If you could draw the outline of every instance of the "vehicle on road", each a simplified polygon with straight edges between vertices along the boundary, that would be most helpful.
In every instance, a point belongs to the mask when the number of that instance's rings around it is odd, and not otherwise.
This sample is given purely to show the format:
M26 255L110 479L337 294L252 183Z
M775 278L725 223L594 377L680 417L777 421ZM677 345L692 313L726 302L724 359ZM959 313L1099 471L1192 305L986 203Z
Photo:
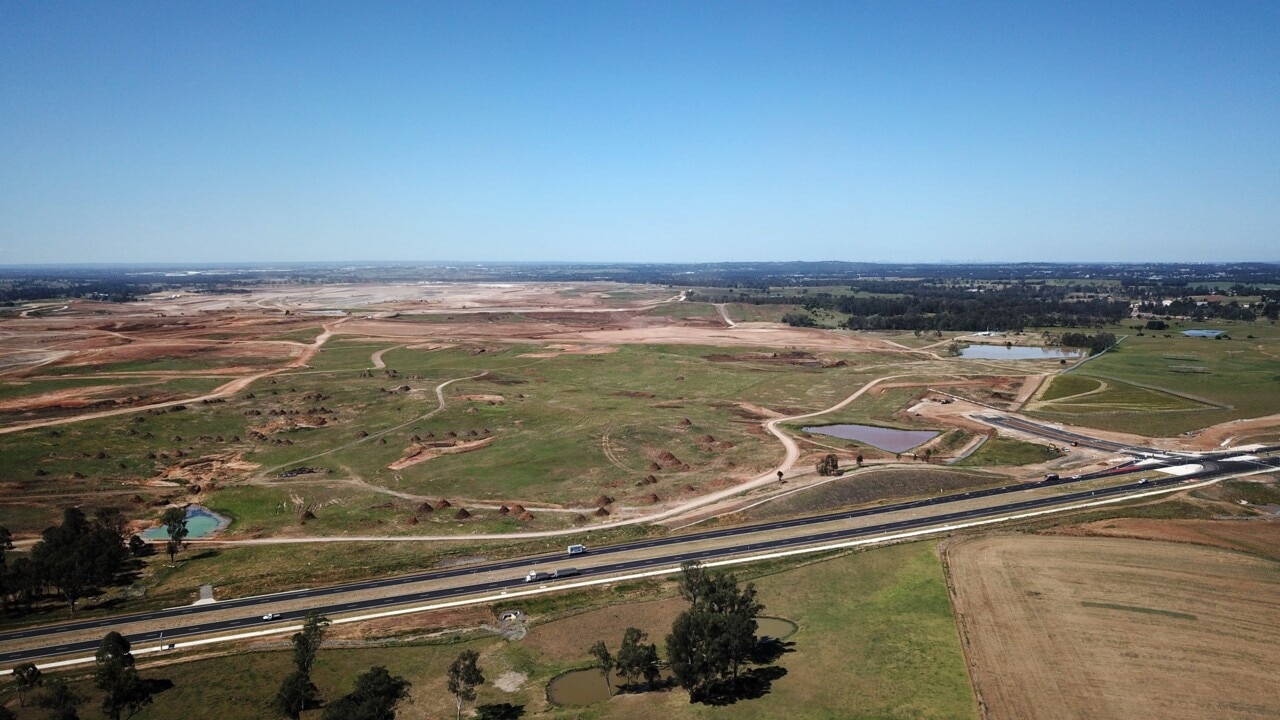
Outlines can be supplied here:
M529 571L524 578L525 583L537 582L573 576L580 575L581 571L575 568L565 568L548 572L540 571Z
M568 555L572 556L576 555L585 554L587 550L586 546L581 544L573 544L568 546L567 551Z
M1055 481L1059 480L1059 475L1056 473L1050 473L1045 475L1044 481Z
M282 613L269 613L262 616L261 620L265 622L277 620L282 617Z

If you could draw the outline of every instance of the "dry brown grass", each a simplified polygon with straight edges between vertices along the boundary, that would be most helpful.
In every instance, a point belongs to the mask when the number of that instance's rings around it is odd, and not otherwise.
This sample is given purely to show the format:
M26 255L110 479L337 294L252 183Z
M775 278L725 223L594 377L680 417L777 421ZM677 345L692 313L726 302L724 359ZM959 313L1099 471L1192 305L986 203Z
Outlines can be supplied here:
M945 550L953 585L954 601L976 689L984 705L985 716L994 720L1162 718L1168 720L1215 718L1272 718L1280 716L1280 701L1271 684L1272 670L1280 659L1280 565L1231 550L1157 541L1092 537L998 535L958 541Z

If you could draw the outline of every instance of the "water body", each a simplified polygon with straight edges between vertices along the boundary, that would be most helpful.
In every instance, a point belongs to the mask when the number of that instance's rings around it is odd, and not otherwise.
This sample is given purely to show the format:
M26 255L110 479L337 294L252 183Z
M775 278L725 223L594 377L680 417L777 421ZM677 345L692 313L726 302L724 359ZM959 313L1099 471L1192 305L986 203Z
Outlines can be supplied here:
M798 627L792 621L780 618L768 617L757 617L757 638L770 637L778 640L782 640L789 637L797 631Z
M1082 356L1082 351L1060 348L1020 346L1006 347L1002 345L971 345L961 350L960 357L970 359L1009 360L1078 358Z
M231 520L198 505L189 505L186 510L186 517L188 533L187 538L194 539L207 537L229 525ZM163 525L149 529L140 534L144 540L163 541L168 539L167 529Z
M898 453L907 451L937 436L938 431L907 430L851 424L839 424L835 425L815 426L804 427L803 431L861 442L886 451Z

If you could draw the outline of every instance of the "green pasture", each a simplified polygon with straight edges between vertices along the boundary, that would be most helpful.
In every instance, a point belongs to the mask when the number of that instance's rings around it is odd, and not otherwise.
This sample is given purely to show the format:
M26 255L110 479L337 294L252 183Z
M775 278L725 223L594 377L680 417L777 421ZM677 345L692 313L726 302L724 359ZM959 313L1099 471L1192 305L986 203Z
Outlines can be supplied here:
M644 314L659 317L665 317L681 319L694 319L719 320L719 312L713 304L700 302L673 302L656 305Z
M1078 403L1053 403L1041 416L1109 429L1156 435L1171 435L1239 418L1267 415L1280 411L1280 332L1268 324L1205 323L1205 327L1218 327L1229 330L1233 339L1221 340L1183 337L1180 326L1166 333L1132 335L1110 351L1076 368L1070 375L1105 380L1111 385L1106 391L1082 398ZM1205 372L1181 372L1177 370L1194 367Z
M1047 445L1022 441L1004 437L998 436L989 439L973 453L954 465L960 467L1020 466L1045 462L1065 456L1063 452L1054 450Z
M805 311L800 305L778 304L759 305L747 303L730 303L725 306L730 318L737 322L781 322L783 315L790 313L799 313Z
M241 527L283 528L293 520L268 512L278 498L265 490L275 487L325 488L348 500L307 529L320 534L503 530L516 521L485 518L460 526L422 518L412 530L399 524L408 517L398 508L368 509L380 504L356 497L382 488L418 497L575 503L590 511L594 497L605 494L624 504L651 502L650 493L665 500L731 473L746 477L775 462L781 451L773 440L759 435L759 421L744 417L734 403L741 400L790 413L826 408L863 384L876 370L865 361L887 362L888 357L843 355L852 365L817 369L762 361L712 361L707 355L746 355L742 350L693 346L624 346L615 353L534 358L539 346L468 345L420 351L394 344L335 339L317 355L311 367L266 378L222 404L190 404L179 412L137 413L0 436L0 452L7 458L3 479L23 483L23 493L57 482L59 489L88 494L150 479L166 466L227 452L255 465L265 488L231 488L220 482L208 502L235 504L234 514L249 519ZM414 446L414 436L425 440L494 438L490 446L470 452L444 456L398 470L387 468ZM325 471L277 484L278 472L303 465ZM446 388L447 407L439 412L434 388L448 380L459 380ZM386 348L387 370L370 370L370 355ZM565 519L543 513L534 522L540 528L561 526ZM500 402L463 399L465 395L501 395ZM659 481L639 488L636 483L650 474ZM237 493L254 497L253 502L238 502ZM238 471L225 479L233 483L245 473ZM38 532L39 527L18 527L13 531Z
M1097 379L1078 374L1061 374L1051 378L1049 387L1045 391L1040 399L1046 402L1074 396L1098 389L1101 385Z

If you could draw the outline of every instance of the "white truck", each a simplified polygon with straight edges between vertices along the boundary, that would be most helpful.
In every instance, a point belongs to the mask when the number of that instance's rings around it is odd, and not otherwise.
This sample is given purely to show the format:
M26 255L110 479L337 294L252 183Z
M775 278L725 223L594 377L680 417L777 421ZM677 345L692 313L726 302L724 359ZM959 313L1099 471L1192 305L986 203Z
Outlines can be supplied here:
M565 568L548 572L538 571L529 571L524 578L524 583L538 582L573 576L580 575L581 571L575 568Z

